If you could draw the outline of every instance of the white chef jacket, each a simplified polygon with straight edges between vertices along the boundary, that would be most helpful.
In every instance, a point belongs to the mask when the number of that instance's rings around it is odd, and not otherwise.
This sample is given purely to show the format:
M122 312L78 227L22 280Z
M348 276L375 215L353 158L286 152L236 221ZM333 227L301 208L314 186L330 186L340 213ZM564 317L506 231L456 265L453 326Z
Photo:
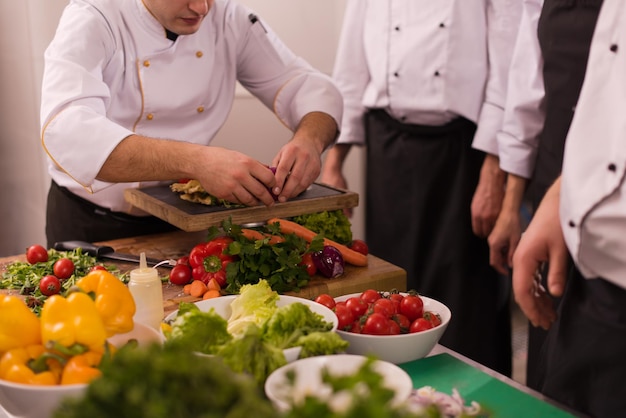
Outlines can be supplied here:
M527 179L531 177L535 166L539 136L543 128L545 117L543 106L545 94L543 75L543 59L537 35L538 23L543 5L543 0L524 0L520 25L512 59L502 129L497 135L497 139L500 163L500 167L505 171Z
M330 77L320 73L290 51L265 24L250 17L250 10L229 0L216 0L196 34L179 36L175 42L168 40L164 29L139 0L72 0L63 13L55 37L46 51L41 105L42 143L50 159L49 171L54 181L82 197L111 210L131 213L131 207L123 198L123 189L139 186L139 183L107 183L94 179L109 155L124 138L134 133L152 137L166 138L208 145L227 118L232 105L237 80L268 107L293 131L302 117L312 111L327 112L340 126L344 100Z
M623 114L626 106L626 7L622 0L604 0L599 16L591 46L586 76L566 142L562 175L560 214L563 232L569 251L582 274L588 278L601 277L626 289L626 186L624 180L626 173L626 119Z
M473 147L497 155L496 131L500 128L506 93L508 69L521 13L521 5L518 0L348 0L333 75L344 96L344 116L339 143L364 144L363 114L369 109L382 108L397 120L410 124L441 125L460 115L479 124Z

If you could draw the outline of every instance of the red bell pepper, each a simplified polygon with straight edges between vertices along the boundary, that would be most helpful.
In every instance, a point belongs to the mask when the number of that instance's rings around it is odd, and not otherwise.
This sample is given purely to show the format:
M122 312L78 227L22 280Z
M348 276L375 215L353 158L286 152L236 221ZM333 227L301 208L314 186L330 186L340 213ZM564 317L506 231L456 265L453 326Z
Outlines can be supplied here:
M208 242L199 244L191 250L189 257L189 263L192 268L192 273L193 279L203 281L206 285L214 277L223 289L226 285L226 266L236 258L236 257L223 253L234 240L229 237L218 237Z

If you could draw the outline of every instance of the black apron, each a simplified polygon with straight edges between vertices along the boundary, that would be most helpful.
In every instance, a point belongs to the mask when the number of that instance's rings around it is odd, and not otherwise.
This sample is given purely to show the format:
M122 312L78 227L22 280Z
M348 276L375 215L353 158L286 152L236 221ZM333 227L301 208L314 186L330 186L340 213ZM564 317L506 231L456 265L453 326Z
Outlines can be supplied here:
M129 237L175 231L179 229L153 216L140 217L114 212L101 207L79 197L52 181L48 194L46 220L46 232L48 249L52 247L55 242L70 240L80 240L88 242L97 242Z
M472 231L470 206L478 181L484 154L471 148L476 125L465 118L459 118L443 126L406 125L395 120L382 110L372 110L366 117L367 146L366 205L366 237L371 253L405 269L407 273L407 287L444 303L451 309L452 319L442 339L441 344L506 375L511 374L511 342L509 292L508 282L490 267L488 241L478 238Z
M565 142L585 75L590 45L602 0L545 0L538 25L538 37L544 62L543 72L545 92L545 123L539 139L536 163L528 190L528 196L534 212L547 190L561 173ZM539 364L541 348L545 338L545 331L540 328L529 327L527 374L526 384L533 389L540 389Z

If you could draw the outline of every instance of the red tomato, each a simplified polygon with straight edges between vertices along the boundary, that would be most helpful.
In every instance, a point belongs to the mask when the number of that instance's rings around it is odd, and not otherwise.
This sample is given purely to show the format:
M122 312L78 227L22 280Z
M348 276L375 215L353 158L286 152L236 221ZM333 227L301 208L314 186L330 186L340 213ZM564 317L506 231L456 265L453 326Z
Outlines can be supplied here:
M190 267L183 264L176 264L171 270L169 276L169 280L171 284L178 285L184 285L190 283L192 279L192 272Z
M355 319L353 315L351 310L344 305L336 305L335 309L335 313L338 319L338 329L343 330L349 329L352 325Z
M401 329L398 323L392 319L390 319L388 320L389 328L389 335L398 335L402 333L401 330Z
M438 314L431 311L425 311L423 316L426 319L431 323L433 327L435 327L441 324L441 318Z
M311 277L315 275L317 271L317 267L313 261L312 253L306 253L302 255L302 260L299 264L299 265L304 266L309 276Z
M409 331L410 333L414 333L424 331L433 328L433 327L429 320L426 319L422 317L420 317L413 321L410 326Z
M354 333L361 334L362 332L362 328L361 321L358 319L354 321L348 331Z
M355 319L359 318L364 315L367 311L369 307L368 303L364 300L358 297L352 297L346 300L346 305L352 312L355 318Z
M61 288L61 282L56 276L52 275L46 275L40 280L39 287L42 294L46 296L51 296L60 292Z
M333 297L327 294L320 294L315 298L315 302L319 303L327 307L332 310L333 309L334 309L336 305L335 301Z
M369 289L365 291L360 295L361 299L363 299L369 304L371 304L382 297L380 293L378 291L371 289Z
M423 317L423 301L419 296L415 295L406 295L403 299L400 304L400 312L407 317L410 321L414 321L418 318Z
M44 262L48 261L48 253L46 249L42 246L38 244L36 244L27 248L26 253L26 258L29 264L34 264L40 262Z
M189 256L183 256L179 258L178 259L176 262L177 265L181 264L187 266L191 267L189 261Z
M104 271L108 270L102 265L93 265L89 270L89 272L96 271L100 271L98 270Z
M54 275L61 280L67 279L73 275L75 267L73 261L67 258L61 258L54 263L53 268Z
M385 298L380 298L374 302L373 307L373 311L379 313L383 314L387 318L391 318L393 314L397 313L396 309L392 300Z
M379 313L373 313L368 316L363 325L362 332L363 334L380 335L388 335L390 331L389 320L383 315Z
M357 239L353 240L349 247L350 248L355 251L365 255L368 255L369 251L368 246L363 240L362 240Z
M405 315L398 313L394 315L393 314L392 318L399 326L401 330L401 333L408 333L411 325L411 322Z

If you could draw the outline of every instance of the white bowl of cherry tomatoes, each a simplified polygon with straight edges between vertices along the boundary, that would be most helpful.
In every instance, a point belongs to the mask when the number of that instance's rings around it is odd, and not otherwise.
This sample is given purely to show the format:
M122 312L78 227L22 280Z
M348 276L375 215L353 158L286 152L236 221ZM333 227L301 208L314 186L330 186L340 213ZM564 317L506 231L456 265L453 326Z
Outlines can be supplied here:
M408 362L425 357L436 345L445 331L451 318L451 312L443 303L413 292L384 292L370 289L360 293L349 294L333 298L328 295L321 295L316 298L317 302L325 305L334 311L338 319L337 333L350 344L345 353L349 354L372 355L381 360L397 364Z

